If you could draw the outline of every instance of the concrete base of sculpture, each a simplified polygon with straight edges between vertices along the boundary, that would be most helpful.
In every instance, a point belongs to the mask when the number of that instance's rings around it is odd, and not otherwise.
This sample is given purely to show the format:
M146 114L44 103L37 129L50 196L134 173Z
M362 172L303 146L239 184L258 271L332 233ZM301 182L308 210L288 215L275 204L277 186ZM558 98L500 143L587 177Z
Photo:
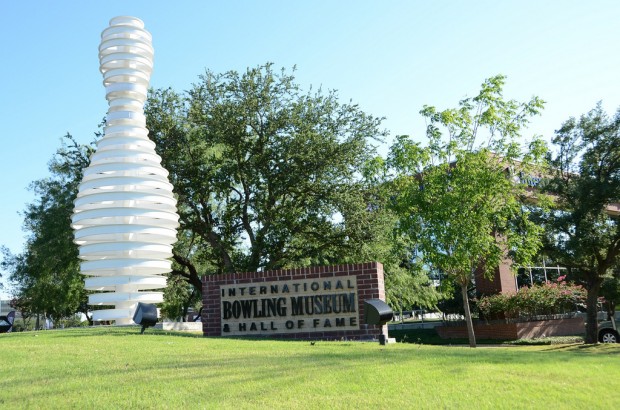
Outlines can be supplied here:
M174 322L164 321L163 323L159 323L154 327L159 329L160 325L162 330L173 331L185 331L198 332L202 332L203 328L202 326L202 322Z

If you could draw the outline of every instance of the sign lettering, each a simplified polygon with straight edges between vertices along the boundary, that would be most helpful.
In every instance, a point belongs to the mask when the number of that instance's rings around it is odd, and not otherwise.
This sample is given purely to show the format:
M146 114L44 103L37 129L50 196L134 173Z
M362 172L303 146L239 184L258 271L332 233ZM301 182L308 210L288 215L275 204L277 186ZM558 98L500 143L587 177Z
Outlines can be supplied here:
M279 333L314 332L340 330L359 330L357 276L345 276L325 279L264 282L257 284L232 284L220 286L222 335L265 335Z

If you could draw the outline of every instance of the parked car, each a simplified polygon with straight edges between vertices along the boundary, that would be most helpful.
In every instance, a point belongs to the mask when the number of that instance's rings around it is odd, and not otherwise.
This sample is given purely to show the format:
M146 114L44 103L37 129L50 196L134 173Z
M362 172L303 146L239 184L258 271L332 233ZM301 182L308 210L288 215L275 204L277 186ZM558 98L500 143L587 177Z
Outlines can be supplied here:
M601 343L620 343L620 334L616 324L620 322L620 312L615 312L614 318L609 320L607 312L602 311L597 312L598 328L598 341ZM578 312L574 315L577 317L582 317L586 319L586 312Z
M613 320L599 322L598 329L599 329L598 334L598 339L600 343L620 343L620 337L616 325L615 320L611 319Z

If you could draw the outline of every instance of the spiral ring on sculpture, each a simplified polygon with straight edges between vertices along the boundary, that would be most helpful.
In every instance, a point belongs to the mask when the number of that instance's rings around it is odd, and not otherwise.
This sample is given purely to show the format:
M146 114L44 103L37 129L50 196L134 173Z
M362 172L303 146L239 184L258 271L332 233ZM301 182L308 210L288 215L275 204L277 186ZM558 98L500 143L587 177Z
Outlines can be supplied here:
M100 67L109 107L103 137L98 143L78 190L72 222L81 260L81 272L86 276L85 289L101 292L90 295L89 304L114 308L93 311L93 320L115 320L117 324L131 324L137 302L156 303L163 301L163 293L152 290L164 288L167 280L163 275L171 270L172 243L176 242L178 219L172 186L168 181L168 173L161 165L161 157L155 153L155 144L149 139L143 107L147 94L150 76L153 66L153 50L151 38L142 21L134 17L120 16L110 20L110 26L103 31L99 49Z

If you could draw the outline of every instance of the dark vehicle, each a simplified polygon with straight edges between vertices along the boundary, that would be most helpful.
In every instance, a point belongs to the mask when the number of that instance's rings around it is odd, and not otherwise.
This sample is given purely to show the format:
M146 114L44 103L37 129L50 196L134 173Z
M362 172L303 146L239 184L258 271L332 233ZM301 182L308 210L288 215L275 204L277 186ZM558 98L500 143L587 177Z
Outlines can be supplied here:
M608 321L603 321L599 323L598 328L599 329L598 334L598 339L600 343L619 343L620 339L616 324L613 318Z
M598 327L598 341L601 343L620 343L620 335L616 324L617 322L616 318L620 319L620 312L615 313L613 317L610 317L607 312L601 311L597 311ZM577 312L575 316L584 318L584 321L586 318L586 312Z

